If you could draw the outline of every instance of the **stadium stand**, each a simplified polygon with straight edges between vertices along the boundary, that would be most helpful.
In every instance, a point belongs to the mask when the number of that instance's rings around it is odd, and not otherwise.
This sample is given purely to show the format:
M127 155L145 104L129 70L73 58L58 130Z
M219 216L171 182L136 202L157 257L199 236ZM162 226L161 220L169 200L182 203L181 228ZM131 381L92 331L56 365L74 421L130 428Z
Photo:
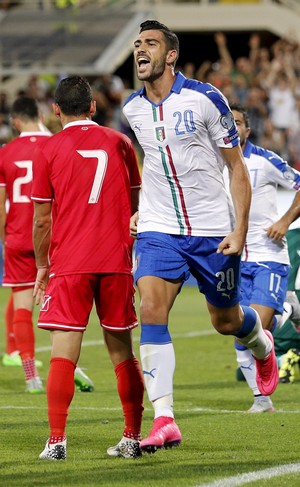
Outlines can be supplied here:
M268 31L280 37L284 36L300 41L299 29L300 7L299 2L292 0L273 1L269 0L228 1L223 0L215 1L204 0L200 1L124 0L27 0L16 2L4 2L14 7L0 10L2 13L0 35L0 64L2 76L13 75L20 72L37 70L42 71L46 69L57 74L63 69L69 73L80 70L81 74L106 71L113 72L125 61L129 54L138 23L150 17L159 19L178 33L199 33L221 31L231 32L238 31Z
M126 7L124 2L118 3L118 8L109 4L105 5L101 2L87 2L81 6L71 6L64 8L38 9L35 2L30 1L6 11L6 15L2 18L0 34L2 74L7 75L14 74L25 69L29 71L49 69L56 73L62 70L72 71L91 72L94 68L93 63L97 60L103 51L126 25L132 17L132 11Z
M22 92L37 97L50 129L57 131L51 112L52 91L57 80L66 74L79 74L87 76L93 85L99 109L98 122L110 125L120 111L121 99L138 86L134 73L131 51L139 23L148 18L156 18L165 23L180 35L181 49L178 67L186 76L211 82L221 89L230 102L244 102L252 117L251 121L253 142L275 150L297 167L300 167L300 145L298 136L300 125L300 71L300 33L299 28L300 6L297 0L250 0L246 1L222 0L179 1L150 0L24 0L17 2L6 2L5 8L0 9L0 93L9 103L17 93ZM283 71L289 76L287 89L291 90L294 107L287 140L282 141L281 127L278 131L272 120L270 95L276 86L276 77ZM7 109L1 110L2 114L1 133L7 133ZM129 129L122 119L114 126L130 133ZM222 37L218 36L218 32L223 34L228 56L223 58ZM115 76L108 82L102 78L108 75Z

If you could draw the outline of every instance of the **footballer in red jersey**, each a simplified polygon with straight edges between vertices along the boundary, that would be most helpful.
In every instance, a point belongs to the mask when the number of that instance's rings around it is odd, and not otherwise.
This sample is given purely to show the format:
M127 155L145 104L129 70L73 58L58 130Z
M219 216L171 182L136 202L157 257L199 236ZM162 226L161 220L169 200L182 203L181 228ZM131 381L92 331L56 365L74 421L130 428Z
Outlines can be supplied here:
M140 179L136 157L131 141L124 135L112 129L100 126L90 120L96 109L89 83L78 75L61 80L56 90L53 107L54 113L61 121L63 130L39 146L34 154L32 198L34 202L34 214L33 237L38 271L34 292L37 304L42 303L38 326L51 331L52 351L47 386L48 412L50 435L39 458L53 460L66 459L66 426L68 411L74 392L73 374L80 354L82 337L94 302L103 331L104 339L116 373L118 390L124 414L125 426L122 439L117 445L108 449L108 455L132 458L141 454L139 445L143 407L143 378L139 364L134 355L130 330L138 325L133 300L132 251L133 241L129 234L129 220L137 208Z
M19 353L25 375L26 390L31 393L42 392L43 388L41 380L36 369L34 345L34 334L32 318L33 304L33 290L36 274L36 267L32 239L33 204L30 198L32 181L32 155L35 148L41 140L49 139L50 133L42 129L36 100L29 97L18 97L13 104L11 111L11 121L21 135L0 149L0 235L4 250L4 273L2 286L12 287L12 300L10 299L8 305L11 309L11 317L9 326L10 344Z
M50 255L50 275L60 276L70 274L95 273L119 273L132 274L132 247L133 241L129 234L128 225L131 214L131 191L140 189L140 176L132 143L126 136L110 128L101 126L90 120L80 120L71 122L64 126L64 130L56 134L37 148L34 160L34 177L32 199L37 202L51 202L53 207L53 220Z
M33 206L31 199L32 173L32 156L34 149L38 142L49 138L50 132L34 131L23 131L18 137L7 144L0 151L0 202L2 210L5 214L5 223L1 225L2 229L5 233L4 239L6 256L4 270L3 286L20 286L29 285L34 286L36 274L36 269L33 249L32 234ZM20 256L20 252L24 253L24 258L19 266ZM14 262L10 265L8 255L11 255Z

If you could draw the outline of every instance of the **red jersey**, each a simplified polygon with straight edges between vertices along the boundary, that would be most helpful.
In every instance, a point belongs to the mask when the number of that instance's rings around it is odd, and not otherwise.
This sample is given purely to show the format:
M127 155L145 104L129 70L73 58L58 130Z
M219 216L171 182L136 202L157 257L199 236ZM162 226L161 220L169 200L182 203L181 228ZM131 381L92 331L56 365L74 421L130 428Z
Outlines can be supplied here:
M133 145L128 137L112 129L100 126L91 120L80 120L66 125L63 130L40 145L35 152L33 163L33 178L32 199L39 203L52 202L52 233L50 251L50 275L62 275L84 273L132 273L132 250L133 240L129 234L129 222L131 214L131 189L140 187L141 181Z
M32 176L32 158L35 147L40 140L49 139L50 134L47 132L22 132L19 137L8 143L0 149L0 186L6 188L8 203L8 210L6 219L5 238L5 243L7 247L25 251L29 250L33 250L32 233L33 211L33 204L31 200Z

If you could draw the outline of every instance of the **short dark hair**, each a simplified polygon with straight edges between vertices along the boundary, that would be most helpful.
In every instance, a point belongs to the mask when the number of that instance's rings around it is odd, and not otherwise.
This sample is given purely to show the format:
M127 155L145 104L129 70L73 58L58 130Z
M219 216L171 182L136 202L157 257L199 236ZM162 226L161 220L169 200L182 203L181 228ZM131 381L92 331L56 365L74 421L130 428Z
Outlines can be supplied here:
M92 92L91 87L87 80L79 76L71 76L61 80L54 93L54 100L65 115L76 116L89 113L92 99Z
M249 116L245 107L242 105L238 103L232 103L230 106L231 111L235 110L243 115L243 117L246 128L248 128L250 127L250 123Z
M155 20L147 20L140 24L140 33L146 30L165 30L169 31L170 30L166 25L159 22Z
M19 118L26 121L31 120L37 120L39 116L39 110L37 102L34 98L25 96L19 96L13 103L10 112L11 118Z
M177 35L173 32L165 25L155 20L147 20L140 24L140 29L139 33L143 32L147 30L159 30L163 32L166 42L168 50L173 50L173 49L177 51L177 55L179 56L179 41Z

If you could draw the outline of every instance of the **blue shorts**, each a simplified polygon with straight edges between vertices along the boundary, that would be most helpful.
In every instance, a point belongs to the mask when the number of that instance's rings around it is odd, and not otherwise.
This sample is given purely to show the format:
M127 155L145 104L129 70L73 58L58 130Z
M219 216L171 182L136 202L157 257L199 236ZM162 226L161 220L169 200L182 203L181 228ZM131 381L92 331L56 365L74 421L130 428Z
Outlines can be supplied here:
M283 311L283 306L288 286L289 265L266 261L264 262L241 262L241 291L242 297L241 304L245 305L256 304L269 307L281 314Z
M179 280L183 283L189 278L190 273L196 278L200 292L204 294L208 302L217 307L231 307L238 303L240 299L239 287L240 283L240 256L226 256L216 253L218 245L224 237L204 237L171 235L158 232L144 232L139 234L136 244L136 262L135 281L144 276L154 276L169 280Z

